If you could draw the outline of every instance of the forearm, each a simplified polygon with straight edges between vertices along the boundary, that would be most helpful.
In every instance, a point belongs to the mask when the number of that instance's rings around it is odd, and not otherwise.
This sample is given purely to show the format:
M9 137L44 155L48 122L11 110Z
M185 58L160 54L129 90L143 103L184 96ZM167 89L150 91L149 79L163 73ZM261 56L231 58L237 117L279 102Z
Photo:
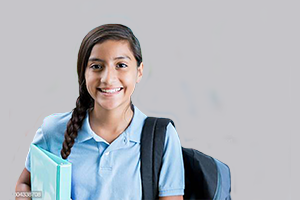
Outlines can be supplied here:
M17 193L18 191L20 195L21 192L31 192L31 187L28 185L24 183L21 183L17 184L17 185L15 189L16 195ZM17 200L31 200L31 197L24 197L21 195L18 196L17 194L15 198Z

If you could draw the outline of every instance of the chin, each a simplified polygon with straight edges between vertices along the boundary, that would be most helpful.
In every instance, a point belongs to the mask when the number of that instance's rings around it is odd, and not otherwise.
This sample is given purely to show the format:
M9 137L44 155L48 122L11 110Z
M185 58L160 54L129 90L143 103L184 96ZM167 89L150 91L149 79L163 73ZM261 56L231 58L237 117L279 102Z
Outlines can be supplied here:
M106 110L112 110L118 107L123 103L118 101L112 102L114 101L108 102L110 101L105 102L101 101L103 102L99 103L99 106Z

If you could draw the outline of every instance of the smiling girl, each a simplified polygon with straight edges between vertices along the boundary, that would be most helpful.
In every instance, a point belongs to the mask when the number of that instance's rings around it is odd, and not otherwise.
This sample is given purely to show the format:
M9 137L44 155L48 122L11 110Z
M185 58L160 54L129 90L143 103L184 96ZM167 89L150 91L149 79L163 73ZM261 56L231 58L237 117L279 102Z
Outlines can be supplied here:
M141 81L143 74L143 67L141 48L138 40L129 28L120 24L105 24L91 30L84 38L79 49L77 67L79 87L79 96L76 102L76 106L72 111L64 113L55 113L46 117L34 136L32 143L67 160L72 163L72 178L71 199L76 200L142 200L142 189L140 169L140 142L142 129L147 116L134 105L131 100L136 84ZM167 127L162 165L159 178L159 200L182 200L184 192L184 170L181 146L179 137L174 127L170 122ZM16 191L30 191L30 149L26 159L24 169L16 185Z

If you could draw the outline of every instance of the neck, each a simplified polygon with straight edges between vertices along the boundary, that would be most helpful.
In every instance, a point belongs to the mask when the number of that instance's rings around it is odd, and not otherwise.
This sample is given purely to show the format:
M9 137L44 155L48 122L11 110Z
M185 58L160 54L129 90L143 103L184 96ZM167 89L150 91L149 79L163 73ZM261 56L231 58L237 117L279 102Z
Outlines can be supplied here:
M133 111L132 111L130 103L128 104L130 105L123 105L119 107L112 110L108 110L104 109L96 104L89 114L90 118L90 123L93 128L93 130L97 135L106 134L113 135L120 134L128 127L131 120L133 116Z

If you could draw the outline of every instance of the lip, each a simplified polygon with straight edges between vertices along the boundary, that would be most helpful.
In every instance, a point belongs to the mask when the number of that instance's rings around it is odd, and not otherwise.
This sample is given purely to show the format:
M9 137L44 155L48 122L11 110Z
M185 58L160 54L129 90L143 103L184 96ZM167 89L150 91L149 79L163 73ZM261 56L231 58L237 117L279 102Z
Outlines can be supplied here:
M106 90L110 90L115 89L122 88L124 87L115 87L107 88L103 88L99 87L102 89Z
M121 86L122 89L117 92L113 93L104 93L100 91L100 88L97 88L97 89L100 93L102 95L106 97L111 97L116 95L120 93L123 89ZM117 88L119 88L118 86Z

